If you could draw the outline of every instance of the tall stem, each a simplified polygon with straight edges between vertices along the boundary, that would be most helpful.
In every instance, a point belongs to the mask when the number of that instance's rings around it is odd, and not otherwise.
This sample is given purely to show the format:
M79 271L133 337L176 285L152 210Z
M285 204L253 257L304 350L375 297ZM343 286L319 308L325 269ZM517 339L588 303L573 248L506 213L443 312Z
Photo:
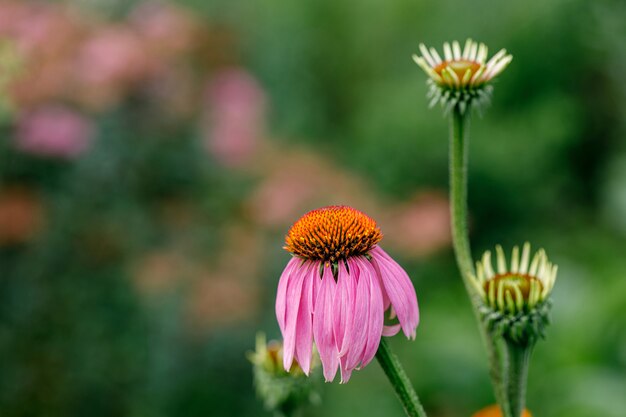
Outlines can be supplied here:
M497 402L501 407L505 404L506 398L501 379L501 360L497 344L482 322L478 309L481 303L479 296L474 290L467 276L474 273L473 259L471 255L467 222L467 185L469 130L469 111L462 113L456 106L452 112L450 123L449 165L450 185L450 203L453 246L459 270L467 292L472 303L474 313L478 323L482 341L487 350L490 370L490 376Z
M452 232L452 236L456 259L463 279L468 291L472 291L467 280L467 275L474 272L473 262L470 250L467 222L467 183L469 130L469 118L468 113L462 114L455 108L451 117L450 140L450 189Z
M376 356L382 368L394 389L408 417L425 417L427 416L411 383L400 363L397 357L391 350L384 337L381 340Z
M508 403L511 417L520 417L525 405L526 390L528 370L529 360L532 349L532 346L515 344L516 343L506 340L507 352L507 361L506 388Z

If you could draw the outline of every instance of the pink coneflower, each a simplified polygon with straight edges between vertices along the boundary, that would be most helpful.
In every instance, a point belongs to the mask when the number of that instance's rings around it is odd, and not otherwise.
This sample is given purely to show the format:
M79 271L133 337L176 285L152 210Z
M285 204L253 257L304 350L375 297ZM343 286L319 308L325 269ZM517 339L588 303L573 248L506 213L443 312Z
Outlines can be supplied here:
M332 381L339 367L341 370L341 382L347 382L353 370L367 365L375 355L382 336L393 336L401 329L408 338L414 339L419 316L416 294L408 275L378 244L383 237L375 221L363 213L348 206L330 206L308 212L292 226L287 235L285 249L293 254L279 281L276 303L276 314L284 340L283 366L289 370L294 358L307 375L310 369L313 340L319 352L326 381ZM384 325L384 312L390 308L390 319L397 317L399 324Z
M220 162L229 167L245 167L257 155L257 151L262 141L265 127L265 120L267 100L263 89L253 76L243 69L232 68L220 71L210 82L207 91L208 116L205 122L209 125L206 131L206 147Z
M23 152L38 156L71 160L76 158L89 149L94 131L93 124L87 117L71 109L58 105L48 105L22 115L18 121L15 146Z

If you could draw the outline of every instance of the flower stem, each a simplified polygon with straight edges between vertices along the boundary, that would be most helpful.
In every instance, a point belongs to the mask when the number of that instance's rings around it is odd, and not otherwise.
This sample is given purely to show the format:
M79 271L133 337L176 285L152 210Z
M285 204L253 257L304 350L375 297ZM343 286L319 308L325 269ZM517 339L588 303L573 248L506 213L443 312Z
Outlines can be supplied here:
M381 339L379 347L377 351L376 356L382 368L394 389L408 417L425 417L427 416L411 383L397 357L392 351L384 337Z
M532 349L532 346L515 344L514 342L506 340L507 352L507 364L506 389L509 409L511 417L520 417L525 405L526 389L529 360Z
M469 275L474 274L473 259L471 255L467 222L467 182L468 160L469 130L469 111L461 112L459 108L455 107L452 112L450 123L450 141L449 160L451 219L453 246L459 270L467 292L472 303L474 313L478 323L482 341L487 350L490 372L490 376L497 402L502 407L505 402L505 394L501 379L501 357L496 342L483 323L480 316L479 309L481 302L479 296L473 288L469 280Z
M468 235L467 220L467 177L469 130L469 118L468 113L463 114L455 108L452 115L450 133L450 189L452 232L452 236L456 259L463 279L467 283L467 274L473 273L473 261L471 255Z

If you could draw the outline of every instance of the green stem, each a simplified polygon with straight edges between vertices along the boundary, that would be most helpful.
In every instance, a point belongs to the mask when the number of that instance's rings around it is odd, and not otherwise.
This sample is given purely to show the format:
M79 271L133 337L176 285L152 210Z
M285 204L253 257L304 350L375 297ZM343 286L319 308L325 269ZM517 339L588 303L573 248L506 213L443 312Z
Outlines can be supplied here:
M397 357L391 350L384 337L381 339L379 347L377 351L376 356L382 368L394 389L408 417L425 417L427 416L411 383L400 363Z
M452 115L450 133L450 189L452 232L453 244L457 261L463 280L467 285L467 275L473 273L473 261L471 255L468 235L467 218L467 176L469 132L469 120L468 113L462 114L455 108Z
M532 346L521 346L510 341L506 340L507 352L507 363L506 390L510 416L513 417L520 417L525 405L527 378L529 361L532 349Z
M505 402L505 394L502 387L501 374L501 361L499 351L495 340L487 330L481 319L479 311L481 300L469 281L469 275L474 273L473 259L471 255L467 222L467 185L469 130L469 111L461 113L458 107L454 107L450 122L450 149L449 154L451 221L453 246L458 266L467 292L472 303L474 314L478 323L482 341L487 350L490 372L490 376L497 402L502 406Z

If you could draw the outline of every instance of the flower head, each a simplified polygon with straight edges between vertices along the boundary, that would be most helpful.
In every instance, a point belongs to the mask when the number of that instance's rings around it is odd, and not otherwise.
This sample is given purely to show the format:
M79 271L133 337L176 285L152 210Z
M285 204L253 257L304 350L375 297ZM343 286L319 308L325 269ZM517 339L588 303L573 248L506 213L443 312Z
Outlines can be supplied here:
M530 256L530 243L525 243L522 250L521 259L518 246L513 247L510 268L507 268L505 256L501 246L496 246L497 258L497 271L493 269L490 251L485 252L481 261L477 263L477 275L471 277L471 281L484 302L483 315L492 327L498 329L511 339L519 341L526 341L537 336L543 336L543 328L548 321L547 314L550 306L549 298L555 282L558 267L549 261L543 249L537 251L531 261Z
M428 82L430 86L429 98L431 98L431 107L440 102L448 111L457 105L462 114L471 104L479 105L487 103L492 89L489 83L506 68L513 58L508 54L504 48L487 61L488 49L485 44L467 40L462 50L458 41L444 43L444 60L433 47L428 48L423 44L419 45L422 56L413 55L413 59L426 73L429 77Z
M401 329L408 338L414 338L419 319L419 314L416 293L407 274L378 244L383 237L375 221L363 213L348 206L330 206L308 212L292 226L287 235L285 249L293 254L279 281L276 302L276 315L284 339L283 362L284 369L290 369L294 357L307 375L311 361L313 340L319 352L326 381L332 381L339 367L342 382L347 382L353 370L368 364L376 354L381 336L393 336ZM390 319L397 317L398 323L391 325L384 324L384 312L390 308Z

